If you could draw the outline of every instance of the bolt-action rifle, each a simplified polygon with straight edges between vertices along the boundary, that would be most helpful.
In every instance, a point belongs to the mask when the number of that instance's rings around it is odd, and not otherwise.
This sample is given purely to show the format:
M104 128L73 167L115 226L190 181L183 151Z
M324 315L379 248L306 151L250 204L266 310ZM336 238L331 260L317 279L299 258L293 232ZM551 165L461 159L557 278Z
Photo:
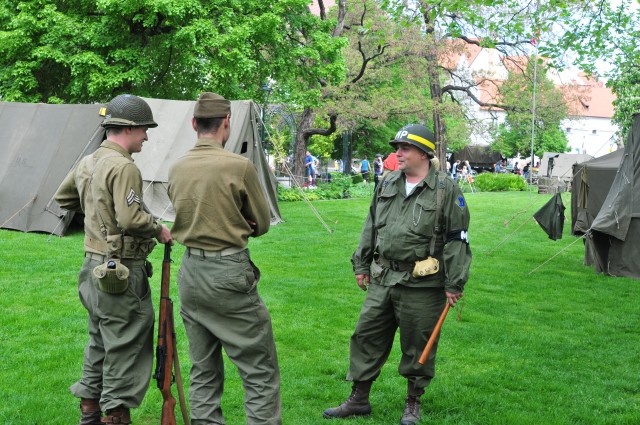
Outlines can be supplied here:
M161 292L159 309L158 334L156 352L156 367L153 378L157 380L157 384L162 394L163 402L161 420L161 425L176 425L175 412L176 401L171 392L171 386L174 377L173 372L175 365L175 374L184 424L189 425L189 419L187 414L179 363L178 358L173 312L173 303L169 296L171 252L170 244L165 244L164 257L162 267Z

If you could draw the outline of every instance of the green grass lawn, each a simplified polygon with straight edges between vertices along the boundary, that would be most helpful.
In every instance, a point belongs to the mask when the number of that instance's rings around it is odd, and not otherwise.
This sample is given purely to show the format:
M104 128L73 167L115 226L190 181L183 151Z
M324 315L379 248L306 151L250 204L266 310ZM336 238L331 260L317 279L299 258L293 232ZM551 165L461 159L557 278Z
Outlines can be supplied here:
M640 424L640 281L597 275L583 264L583 244L570 235L570 210L562 240L552 242L531 217L551 196L524 192L466 194L472 217L470 237L474 259L462 309L452 310L443 327L436 377L423 398L423 424ZM279 206L286 222L272 228L268 234L249 243L252 256L264 276L258 288L272 315L282 377L283 420L285 424L323 424L322 410L339 404L351 391L346 379L349 339L355 325L364 294L355 284L349 259L356 246L368 205L368 199L313 202L313 206L334 231L329 233L306 203L283 203ZM77 274L82 262L82 232L76 232L62 238L0 230L0 424L77 424L79 405L67 389L80 376L83 350L86 342L86 314L77 297ZM398 423L404 404L406 383L397 375L398 344L372 390L372 417L347 421L350 425ZM241 382L233 364L227 361L223 408L229 425L245 423ZM179 317L176 275L184 248L174 247L171 291L175 306L180 359L186 386L190 366L185 333ZM153 380L142 406L133 412L134 424L159 424L161 397ZM151 257L157 269L152 281L154 304L158 303L162 249L156 248ZM569 193L563 200L569 209ZM555 255L551 261L531 272Z

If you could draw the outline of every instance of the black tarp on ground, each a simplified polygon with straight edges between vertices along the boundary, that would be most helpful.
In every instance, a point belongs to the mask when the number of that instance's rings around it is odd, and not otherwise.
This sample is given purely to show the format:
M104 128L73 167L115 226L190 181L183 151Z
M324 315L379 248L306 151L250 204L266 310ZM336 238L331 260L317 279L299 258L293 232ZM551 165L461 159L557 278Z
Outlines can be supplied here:
M534 218L537 222L552 240L557 240L562 238L565 215L564 216L565 207L562 200L561 194L557 193L534 214Z
M635 278L640 278L640 216L640 149L640 114L636 114L626 142L624 154L617 173L599 212L591 225L591 230L585 241L585 263L594 265L596 272L601 272L614 276L623 276Z

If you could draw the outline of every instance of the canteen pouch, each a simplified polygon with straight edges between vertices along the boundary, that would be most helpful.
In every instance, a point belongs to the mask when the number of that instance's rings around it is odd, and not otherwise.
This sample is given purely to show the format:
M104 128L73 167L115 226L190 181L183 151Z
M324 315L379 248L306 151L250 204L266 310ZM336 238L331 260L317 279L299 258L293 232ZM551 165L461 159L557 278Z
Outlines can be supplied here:
M106 262L94 268L93 273L99 282L99 289L104 292L110 294L120 294L126 291L129 284L128 280L129 274L129 269L117 259L108 259Z
M434 274L439 271L439 261L433 257L429 257L424 260L416 261L415 266L413 270L412 275L414 278L418 278Z

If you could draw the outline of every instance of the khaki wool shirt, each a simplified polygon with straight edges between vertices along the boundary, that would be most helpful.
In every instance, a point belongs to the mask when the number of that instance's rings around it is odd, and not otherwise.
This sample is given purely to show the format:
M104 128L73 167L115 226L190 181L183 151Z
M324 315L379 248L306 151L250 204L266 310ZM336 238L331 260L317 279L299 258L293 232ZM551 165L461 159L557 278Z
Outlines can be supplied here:
M150 213L146 212L142 198L142 181L141 174L128 152L116 143L105 140L93 154L84 158L67 175L53 197L63 209L84 213L85 240L84 247L86 252L107 255L106 237L118 235L132 236L136 246L125 258L145 258L155 243L150 239L161 234L162 226ZM142 250L137 249L139 243L152 245Z
M409 196L405 194L405 175L400 171L391 172L379 183L363 228L358 246L352 257L354 273L370 275L371 282L385 286L404 285L418 287L444 287L446 291L454 293L462 292L468 279L471 260L471 253L467 238L470 216L466 202L458 185L449 177L443 179L445 193L440 220L442 229L438 234L434 232L437 207L436 190L439 172L432 167L427 176L415 187ZM381 256L388 260L411 264L427 258L430 254L431 239L436 237L435 251L433 256L440 264L439 272L429 276L414 278L411 271L396 271L382 267L373 259Z
M195 146L176 162L169 170L169 185L168 192L176 212L176 218L171 230L174 238L187 247L202 249L208 251L218 251L228 248L245 248L249 236L259 236L268 232L271 217L270 210L254 165L245 157L224 150L221 144L210 138L199 138ZM248 220L256 223L254 229L248 224Z

